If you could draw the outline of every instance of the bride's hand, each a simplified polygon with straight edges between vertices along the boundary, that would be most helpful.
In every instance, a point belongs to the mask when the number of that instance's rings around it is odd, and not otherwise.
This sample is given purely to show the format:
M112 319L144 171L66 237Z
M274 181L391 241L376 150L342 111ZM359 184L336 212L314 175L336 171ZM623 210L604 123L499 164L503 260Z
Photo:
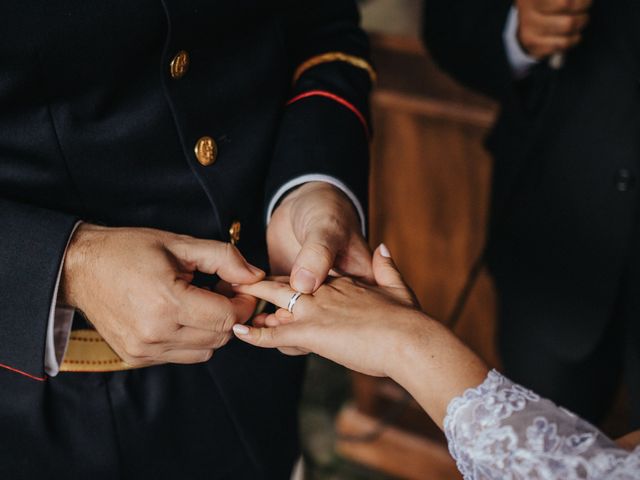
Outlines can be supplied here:
M431 320L419 310L414 295L405 283L390 257L386 248L382 244L373 255L373 271L378 287L367 286L349 278L331 278L312 295L302 295L298 300L291 315L285 308L294 292L289 286L288 279L265 281L254 284L234 287L237 292L249 294L266 300L281 308L275 314L259 316L254 322L254 327L236 325L233 330L238 338L248 343L261 347L278 348L289 354L313 352L359 372L377 376L390 376L394 365L407 349L414 349L426 340Z

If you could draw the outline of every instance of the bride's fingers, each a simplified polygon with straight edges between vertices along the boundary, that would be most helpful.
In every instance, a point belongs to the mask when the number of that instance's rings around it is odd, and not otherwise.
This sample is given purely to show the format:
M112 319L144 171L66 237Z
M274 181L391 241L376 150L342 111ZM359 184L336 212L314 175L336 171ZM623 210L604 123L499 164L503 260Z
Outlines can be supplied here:
M266 280L250 285L237 285L233 287L235 292L251 295L265 300L281 308L285 308L286 309L295 291L290 287L288 283L283 283L276 281ZM298 302L304 301L303 300L304 295L298 299Z
M378 248L375 250L372 261L375 280L378 285L383 287L402 288L406 288L406 285L392 258L388 249L384 244L380 244Z
M408 287L396 266L387 247L382 243L374 252L372 263L375 280L379 286L394 290L405 301L414 302L414 295L410 288Z
M270 314L266 313L262 313L258 315L257 315L253 318L251 323L256 327L264 327L266 324L266 319Z
M253 318L252 322L253 326L258 328L269 327L274 327L290 323L294 321L292 315L288 311L283 309L278 309L275 313L267 314L261 314ZM279 314L278 312L284 312Z
M302 349L295 347L283 347L278 349L280 352L286 355L291 356L300 356L307 355L311 352L308 350Z
M274 276L269 276L265 278L265 280L272 281L289 284L290 282L290 278L289 276L277 275L272 275Z
M271 328L257 328L239 324L234 325L233 331L237 338L241 340L256 346L266 348L270 348L297 347L306 350L305 344L307 333L303 323L294 323L293 324L280 326Z
M282 309L278 309L275 313L275 317L279 320L281 324L287 324L292 322L295 321L295 320L292 313L285 309L281 308Z
M268 316L265 320L265 326L268 327L276 327L281 325L281 323L274 314Z

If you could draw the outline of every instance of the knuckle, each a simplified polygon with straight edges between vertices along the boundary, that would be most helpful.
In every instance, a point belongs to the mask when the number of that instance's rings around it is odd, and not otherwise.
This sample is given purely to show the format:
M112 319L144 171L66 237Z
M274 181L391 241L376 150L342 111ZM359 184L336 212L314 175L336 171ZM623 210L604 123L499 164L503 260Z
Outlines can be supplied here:
M162 319L172 315L175 310L176 304L172 294L167 290L155 295L150 299L148 300L147 309L149 318Z
M308 250L312 255L317 257L329 265L332 261L333 257L333 253L327 244L319 243L313 243L308 246Z
M569 11L574 12L580 9L584 8L586 2L583 0L563 0L564 2L563 8Z
M563 33L567 33L571 32L575 25L575 17L567 16L569 17L564 17L558 20L558 26L562 34Z
M267 329L267 335L268 339L271 344L276 344L278 339L278 329L277 327L275 328L271 328Z
M537 37L531 33L528 28L522 28L520 35L520 41L524 47L530 50L536 46L537 42Z
M224 243L223 246L224 255L227 260L231 260L240 257L240 253L236 247L233 244L229 243Z
M126 354L132 361L137 362L144 358L148 356L148 348L146 345L135 339L131 338L126 340L124 346Z
M185 247L194 240L194 237L184 234L175 234L176 233L172 234L172 236L175 240L177 242L181 242L185 244Z
M278 335L278 327L273 327L275 328L271 328L263 329L264 333L264 341L266 345L277 345Z
M124 354L126 355L122 355L122 360L129 365L136 368L144 366L146 363L140 358L135 357L128 355Z
M206 335L192 342L192 346L195 348L214 348L217 344L218 334L209 331Z
M342 290L346 288L351 288L359 283L353 277L345 276L342 277L333 278L327 283L337 290Z
M203 363L208 361L213 357L214 351L213 349L209 350L204 350L200 355L200 357L199 362Z
M229 304L222 314L222 317L220 323L221 331L226 333L231 332L232 328L236 324L238 319L237 314L229 302Z
M308 302L305 301L301 298L296 304L294 310L294 318L305 318L309 313L309 307Z
M273 337L273 335L272 328L262 328L258 329L258 338L257 338L255 343L260 346L269 344L268 343L269 337Z
M567 31L570 33L579 31L582 27L584 22L584 18L577 16L571 16L567 21Z
M210 341L207 346L214 349L218 349L222 347L227 344L230 340L231 339L231 335L227 333L223 333L225 334L219 334L215 336L215 338Z
M158 343L161 341L161 337L160 333L156 327L153 322L147 321L139 325L137 331L137 336L140 342L143 344L149 345Z

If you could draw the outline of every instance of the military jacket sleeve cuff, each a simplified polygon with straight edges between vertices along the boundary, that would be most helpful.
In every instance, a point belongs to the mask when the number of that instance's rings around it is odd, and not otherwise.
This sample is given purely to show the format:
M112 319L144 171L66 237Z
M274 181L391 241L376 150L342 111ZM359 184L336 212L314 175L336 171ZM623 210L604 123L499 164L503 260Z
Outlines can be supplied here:
M61 363L66 350L71 330L75 309L58 303L58 297L59 287L67 249L70 241L77 228L81 222L77 222L73 228L68 240L59 269L52 297L48 320L44 361L44 365L45 373L50 376L56 376L59 372Z
M366 219L364 210L360 201L350 188L346 186L343 182L336 178L328 175L318 174L306 174L293 179L286 183L276 191L268 205L266 217L266 224L268 225L276 207L285 195L291 190L306 183L313 182L324 182L334 186L343 192L350 200L354 206L357 212L359 217L363 235L366 235Z
M0 237L0 251L4 260L0 263L0 309L3 313L0 323L2 330L0 337L0 369L35 380L44 381L47 376L45 372L45 355L52 304L52 299L56 298L54 292L58 284L61 263L70 235L79 219L72 215L0 198L0 222L5 229Z

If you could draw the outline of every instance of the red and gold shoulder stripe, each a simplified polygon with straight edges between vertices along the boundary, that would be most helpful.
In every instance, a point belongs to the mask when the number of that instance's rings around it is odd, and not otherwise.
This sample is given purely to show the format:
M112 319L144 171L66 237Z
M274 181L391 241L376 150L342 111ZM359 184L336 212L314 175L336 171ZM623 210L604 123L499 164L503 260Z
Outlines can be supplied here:
M368 74L372 83L377 82L377 74L369 62L362 58L342 52L336 51L334 52L328 52L311 57L298 66L294 73L293 80L294 85L306 71L318 65L331 62L345 62L356 68L365 70Z

